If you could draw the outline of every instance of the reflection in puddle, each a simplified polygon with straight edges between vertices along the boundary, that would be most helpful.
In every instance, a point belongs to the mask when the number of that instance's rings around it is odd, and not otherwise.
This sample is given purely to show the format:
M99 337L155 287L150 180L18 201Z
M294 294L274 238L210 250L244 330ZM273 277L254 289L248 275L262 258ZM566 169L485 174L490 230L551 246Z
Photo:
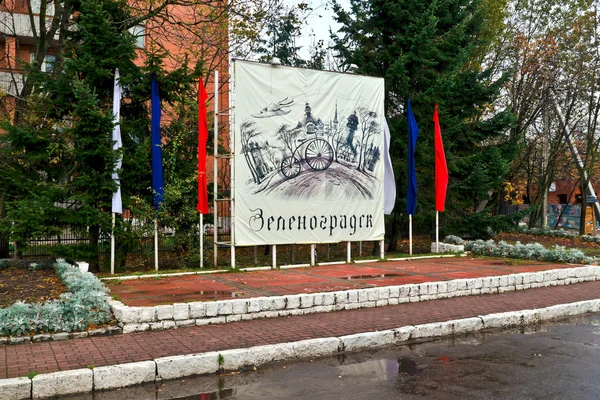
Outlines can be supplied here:
M399 360L398 367L398 371L400 374L412 376L420 375L422 371L423 370L418 368L416 362L408 358L403 358Z
M206 393L202 393L195 395L182 397L172 398L169 400L214 400L227 399L231 398L236 392L232 389L225 389L217 391Z
M376 377L381 379L390 380L394 379L399 375L406 375L413 376L420 375L422 371L417 365L415 361L409 358L401 358L397 360L391 359L368 360L370 361L353 364L339 366L338 368L343 375L368 376Z
M397 277L406 276L406 274L392 273L388 274L380 274L364 275L360 275L344 277L343 279L349 280L368 279L384 278L393 277Z

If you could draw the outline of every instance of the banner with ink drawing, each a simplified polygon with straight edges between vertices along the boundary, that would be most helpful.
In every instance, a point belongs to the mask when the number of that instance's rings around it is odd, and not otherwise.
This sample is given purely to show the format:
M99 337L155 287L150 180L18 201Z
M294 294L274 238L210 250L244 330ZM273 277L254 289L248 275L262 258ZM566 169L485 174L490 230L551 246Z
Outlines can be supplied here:
M250 245L382 240L384 236L383 194L384 102L384 79L378 78L256 63L236 60L234 64L233 124L235 145L235 245Z

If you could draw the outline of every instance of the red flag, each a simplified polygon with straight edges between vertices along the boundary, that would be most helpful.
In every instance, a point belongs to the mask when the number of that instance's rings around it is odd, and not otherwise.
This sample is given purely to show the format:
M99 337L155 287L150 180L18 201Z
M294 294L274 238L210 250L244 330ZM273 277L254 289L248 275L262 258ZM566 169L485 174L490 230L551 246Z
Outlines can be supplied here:
M435 182L436 204L436 211L444 211L445 207L446 194L448 183L448 173L445 155L443 145L441 131L439 123L438 110L438 105L436 104L433 118L434 126L434 136L435 158Z
M206 144L208 136L208 123L206 113L206 107L207 95L202 78L200 78L198 92L198 198L197 211L203 214L208 214L208 196L206 170Z

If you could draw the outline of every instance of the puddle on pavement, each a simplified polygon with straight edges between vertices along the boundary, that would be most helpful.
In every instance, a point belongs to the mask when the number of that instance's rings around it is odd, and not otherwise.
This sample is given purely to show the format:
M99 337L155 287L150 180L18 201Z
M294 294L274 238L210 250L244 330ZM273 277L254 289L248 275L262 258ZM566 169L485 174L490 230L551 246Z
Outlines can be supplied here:
M532 327L524 332L517 327L512 330L504 330L438 339L429 339L425 342L353 353L343 353L333 357L268 364L254 368L250 366L238 371L155 382L116 390L61 397L61 400L191 400L317 398L322 399L357 398L402 398L409 395L413 398L433 398L437 399L462 398L466 390L479 390L474 398L482 398L487 394L494 398L516 398L507 392L499 396L497 391L505 388L503 372L507 365L525 372L541 367L540 356L542 350L549 352L547 339L543 337L536 342L524 342L510 354L505 355L506 349L513 349L516 342L505 335L539 332L539 327ZM595 329L600 323L600 313L551 322L546 327L549 331L553 331L552 340L560 339L560 330L563 338L572 338L577 331L565 330L569 325L587 325ZM565 392L557 392L557 398L597 398L593 391L583 393L589 396L570 397L564 396ZM449 394L438 388L455 386L460 389ZM581 387L585 390L592 390L594 383ZM520 388L530 387L531 380L525 379L526 384ZM358 396L352 391L361 390L364 396ZM556 386L560 389L568 382L563 381ZM584 337L580 340L588 346L589 340ZM483 385L492 391L481 392ZM565 355L559 351L560 360L564 360ZM492 382L490 377L501 377ZM509 374L508 380L515 379ZM542 357L550 357L545 352ZM376 392L374 387L382 389Z
M417 363L413 360L409 358L401 358L399 359L379 359L339 366L338 369L343 376L371 376L383 379L390 380L395 379L398 375L419 376L424 369L418 368Z
M358 275L345 277L342 279L351 280L374 279L382 278L399 277L406 276L406 274L392 273L388 273L390 274L380 274L362 275Z

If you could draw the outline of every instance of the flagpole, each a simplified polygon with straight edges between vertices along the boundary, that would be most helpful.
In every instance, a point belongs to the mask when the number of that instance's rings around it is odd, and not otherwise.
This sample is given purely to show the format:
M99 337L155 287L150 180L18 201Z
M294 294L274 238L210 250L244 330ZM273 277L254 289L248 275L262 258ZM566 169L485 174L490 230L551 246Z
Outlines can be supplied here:
M351 243L349 240L347 243L347 254L346 261L348 264L351 263Z
M410 255L414 254L412 252L412 214L409 214L409 255Z
M218 88L219 82L219 70L214 70L214 97L213 99L214 115L213 149L213 264L215 269L218 264L218 217L219 213L218 208L218 165L218 130L219 126L218 122L219 112L219 108L218 104L219 98L219 92Z
M439 211L436 210L436 253L439 253Z
M119 71L117 68L115 71L113 95L113 105L114 125L112 133L113 147L113 151L117 152L116 162L113 168L112 177L114 182L117 186L117 190L113 192L112 201L112 206L111 249L111 275L114 275L115 271L115 237L114 233L116 220L116 213L122 214L122 205L120 181L119 182L118 171L122 166L122 154L118 151L121 149L122 145L120 130L120 104L122 97L122 88L120 84L120 78Z
M200 213L200 251L199 249L200 255L200 267L202 270L203 266L203 221L203 215L204 214Z
M164 197L164 182L162 162L162 143L160 131L161 117L161 108L159 88L156 79L156 74L152 73L151 81L152 87L151 97L152 99L151 105L152 109L152 186L154 201L155 216L154 223L154 242L155 264L155 270L158 271L158 221L159 211L163 203Z
M112 212L112 220L111 241L111 275L114 275L115 271L115 242L114 231L115 225L116 213Z
M154 237L155 257L155 270L158 271L158 226L157 217L155 217L154 224Z

